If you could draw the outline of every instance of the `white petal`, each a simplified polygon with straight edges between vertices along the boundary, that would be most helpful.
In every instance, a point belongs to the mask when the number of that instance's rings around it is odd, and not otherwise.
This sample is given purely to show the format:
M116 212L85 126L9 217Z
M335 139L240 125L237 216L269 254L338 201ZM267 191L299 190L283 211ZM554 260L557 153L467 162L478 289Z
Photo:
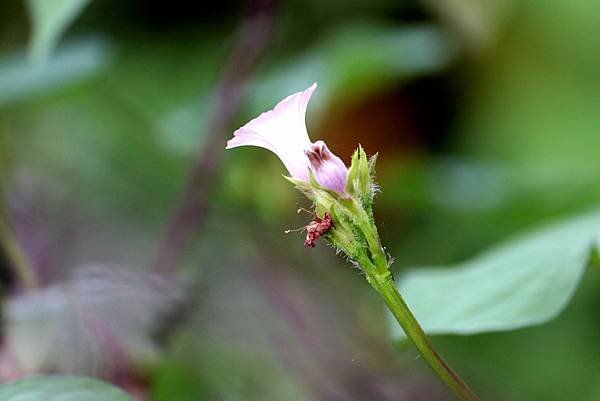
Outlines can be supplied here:
M273 110L264 113L234 132L234 137L227 144L227 149L242 146L259 146L274 152L284 164L292 177L307 180L309 161L303 151L311 145L305 125L305 115L308 102L317 85L315 82L311 87L302 92L292 94L277 104Z

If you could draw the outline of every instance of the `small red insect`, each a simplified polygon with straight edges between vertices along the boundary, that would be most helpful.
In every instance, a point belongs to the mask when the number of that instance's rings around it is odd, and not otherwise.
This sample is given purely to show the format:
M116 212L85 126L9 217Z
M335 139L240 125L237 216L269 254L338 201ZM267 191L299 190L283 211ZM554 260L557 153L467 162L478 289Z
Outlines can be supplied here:
M331 229L332 225L332 220L331 216L327 213L325 213L322 219L315 215L314 215L312 220L306 227L307 234L304 243L304 247L315 247L315 241L318 239L329 230Z

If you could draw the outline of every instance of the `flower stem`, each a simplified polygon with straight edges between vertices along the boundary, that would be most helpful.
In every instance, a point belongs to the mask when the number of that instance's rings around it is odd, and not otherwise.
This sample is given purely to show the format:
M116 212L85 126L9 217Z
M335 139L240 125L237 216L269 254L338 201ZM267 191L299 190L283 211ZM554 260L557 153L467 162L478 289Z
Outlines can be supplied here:
M460 377L456 372L454 372L437 351L412 313L399 292L398 292L391 274L388 270L385 274L367 275L367 280L384 300L387 306L403 329L407 336L417 348L423 358L459 399L466 401L481 401L478 397Z

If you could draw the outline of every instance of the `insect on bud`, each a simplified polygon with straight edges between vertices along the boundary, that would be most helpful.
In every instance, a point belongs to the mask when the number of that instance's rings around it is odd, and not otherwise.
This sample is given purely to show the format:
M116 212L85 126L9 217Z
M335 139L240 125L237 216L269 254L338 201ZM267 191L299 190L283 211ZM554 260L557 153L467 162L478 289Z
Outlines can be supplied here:
M304 243L304 247L315 247L315 243L320 237L331 229L332 225L332 220L331 216L326 212L322 219L315 215L310 223L306 227L307 234Z

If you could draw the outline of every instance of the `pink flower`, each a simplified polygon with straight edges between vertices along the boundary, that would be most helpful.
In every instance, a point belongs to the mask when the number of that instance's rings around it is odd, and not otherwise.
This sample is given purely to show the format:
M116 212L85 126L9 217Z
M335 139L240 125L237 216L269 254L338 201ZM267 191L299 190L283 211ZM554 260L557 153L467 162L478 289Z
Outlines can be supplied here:
M234 132L234 136L227 144L227 149L243 146L258 146L269 150L276 154L283 163L292 177L308 182L309 169L318 183L323 187L343 194L345 186L348 170L342 160L331 152L323 141L311 143L305 126L305 115L308 102L317 85L315 82L311 87L302 92L294 93L277 104L273 110L265 112Z

